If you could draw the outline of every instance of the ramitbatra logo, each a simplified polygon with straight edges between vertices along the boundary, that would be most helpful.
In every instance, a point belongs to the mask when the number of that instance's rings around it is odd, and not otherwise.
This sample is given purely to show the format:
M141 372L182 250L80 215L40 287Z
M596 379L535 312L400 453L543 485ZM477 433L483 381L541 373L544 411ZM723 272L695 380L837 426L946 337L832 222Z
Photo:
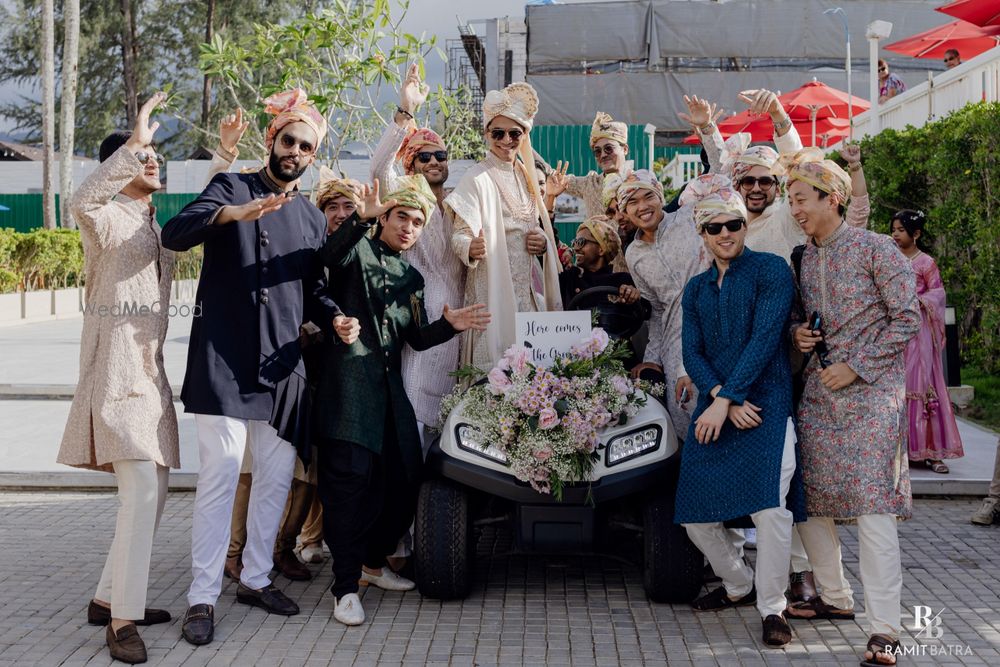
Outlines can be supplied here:
M900 643L898 647L890 651L896 656L930 656L935 657L958 656L969 656L973 655L971 647L967 645L951 644L942 641L945 635L942 615L947 609L943 607L936 612L931 606L919 605L913 607L913 623L911 628L914 632L913 636L919 643L906 645ZM925 645L924 641L934 642Z
M943 621L940 616L947 608L942 608L934 614L933 609L928 606L919 605L914 607L914 622L912 629L916 632L915 637L919 638L939 640L943 638L944 630L942 626Z

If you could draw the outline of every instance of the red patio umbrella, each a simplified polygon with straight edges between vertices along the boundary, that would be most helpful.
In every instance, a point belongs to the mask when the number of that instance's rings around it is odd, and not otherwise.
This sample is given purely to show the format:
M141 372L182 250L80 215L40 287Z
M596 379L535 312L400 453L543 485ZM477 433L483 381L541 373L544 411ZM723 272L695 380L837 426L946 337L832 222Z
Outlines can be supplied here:
M812 120L813 114L819 119L831 117L845 119L869 109L871 105L867 100L854 96L814 79L800 87L778 97L789 116L794 120L805 119Z
M935 59L942 58L948 49L957 49L964 58L972 58L996 46L1000 40L1000 25L985 27L976 26L961 19L900 40L883 48L904 55L920 58Z
M956 0L935 10L978 26L991 26L1000 25L1000 0Z

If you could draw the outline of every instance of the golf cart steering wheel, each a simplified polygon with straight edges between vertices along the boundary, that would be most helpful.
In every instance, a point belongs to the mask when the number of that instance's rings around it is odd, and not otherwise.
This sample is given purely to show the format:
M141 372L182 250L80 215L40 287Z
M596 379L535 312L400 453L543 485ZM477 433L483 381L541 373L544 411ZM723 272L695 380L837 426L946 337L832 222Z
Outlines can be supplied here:
M619 300L619 288L611 286L599 286L586 289L576 294L564 308L566 310L598 310L598 323L608 334L611 338L622 339L630 338L640 329L646 318L641 299L631 304L625 304Z

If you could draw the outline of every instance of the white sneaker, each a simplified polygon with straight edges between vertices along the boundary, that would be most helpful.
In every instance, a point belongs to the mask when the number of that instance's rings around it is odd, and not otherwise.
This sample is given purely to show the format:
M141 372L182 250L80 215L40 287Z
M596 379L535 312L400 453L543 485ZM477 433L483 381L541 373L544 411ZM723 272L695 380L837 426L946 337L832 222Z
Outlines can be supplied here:
M323 551L321 543L316 545L309 545L298 550L297 554L300 561L307 564L310 563L317 564L323 562Z
M399 575L387 567L382 567L382 575L373 575L362 569L362 574L360 582L363 585L373 585L385 590L394 591L406 591L413 590L416 585L414 582Z
M365 619L365 613L360 600L357 594L353 593L339 598L336 603L334 611L334 618L344 624L350 626L361 625Z

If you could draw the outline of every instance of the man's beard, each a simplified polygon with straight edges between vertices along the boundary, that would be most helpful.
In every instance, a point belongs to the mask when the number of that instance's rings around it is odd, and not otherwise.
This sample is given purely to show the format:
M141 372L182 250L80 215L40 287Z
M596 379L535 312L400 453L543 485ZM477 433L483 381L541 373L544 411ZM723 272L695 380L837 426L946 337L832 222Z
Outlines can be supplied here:
M284 182L289 183L296 180L302 176L308 167L304 166L300 168L286 169L281 165L281 159L273 150L269 157L268 168L272 175Z

